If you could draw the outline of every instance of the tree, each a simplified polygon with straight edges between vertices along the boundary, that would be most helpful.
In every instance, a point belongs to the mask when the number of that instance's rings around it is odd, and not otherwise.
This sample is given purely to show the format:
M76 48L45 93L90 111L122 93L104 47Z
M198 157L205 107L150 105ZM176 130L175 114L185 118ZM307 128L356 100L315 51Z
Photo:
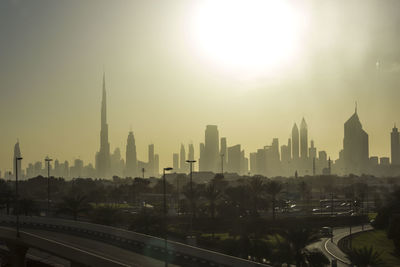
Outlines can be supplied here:
M32 215L36 210L36 204L34 200L29 198L24 198L19 200L19 203L18 207L20 211L20 213L24 214L25 216Z
M249 192L252 199L252 213L255 217L258 213L258 204L260 200L264 193L264 184L263 180L261 176L252 176L254 177L250 178L248 185Z
M347 257L350 261L352 265L359 267L368 267L372 266L376 267L383 266L384 262L381 257L382 253L375 250L374 250L373 246L369 247L363 246L365 247L358 248L354 248L349 252Z
M116 208L111 205L103 205L105 206L95 207L91 213L91 220L95 223L107 225L115 225L116 223L121 221L122 217L122 215L120 209Z
M309 251L305 248L309 245L319 240L319 235L309 228L301 227L297 227L295 228L291 228L282 233L285 240L285 250L292 256L295 263L297 267L303 266L303 265L307 264L307 258L309 255Z
M329 259L320 251L316 249L311 250L307 250L306 248L305 254L306 260L308 264L309 267L321 267L328 266L330 263Z
M64 213L72 215L73 219L76 221L79 214L86 212L90 209L90 207L86 201L86 196L78 194L74 194L64 197L63 199L59 206L57 213Z
M10 211L10 205L14 196L14 195L10 187L4 180L0 180L0 203L1 205L5 205L7 215L9 215Z
M273 220L275 220L275 216L276 200L277 195L282 191L283 187L281 183L276 181L271 181L267 183L266 188L267 193L271 196L272 200L272 210Z
M215 219L215 208L217 200L220 198L221 194L221 193L217 188L214 182L211 182L211 183L207 185L203 193L204 196L208 202L209 206L210 213L212 221L216 220ZM212 232L212 236L214 239L214 224L213 222Z

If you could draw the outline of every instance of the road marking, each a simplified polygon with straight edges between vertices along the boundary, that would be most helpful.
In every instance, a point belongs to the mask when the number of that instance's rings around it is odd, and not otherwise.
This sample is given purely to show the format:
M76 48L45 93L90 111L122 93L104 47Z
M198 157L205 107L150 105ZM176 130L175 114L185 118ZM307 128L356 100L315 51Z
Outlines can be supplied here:
M327 239L324 244L324 247L327 252L333 257L345 264L348 265L348 262L347 262L339 257L338 257L328 250L327 245L328 242L330 242L330 239Z

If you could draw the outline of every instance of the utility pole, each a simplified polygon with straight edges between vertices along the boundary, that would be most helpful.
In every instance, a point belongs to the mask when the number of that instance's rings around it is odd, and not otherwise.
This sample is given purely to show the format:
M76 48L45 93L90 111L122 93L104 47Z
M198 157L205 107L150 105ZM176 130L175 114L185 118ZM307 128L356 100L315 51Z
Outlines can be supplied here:
M48 157L46 157L45 160L46 163L47 161L48 180L47 178L47 216L49 216L50 212L50 162L53 160Z
M16 206L17 210L16 213L16 236L19 237L20 237L19 226L19 205L20 207L19 202L18 183L18 163L24 158L20 157L16 157L15 160L15 164L16 168L15 172L16 176L16 187L15 185L16 193Z
M166 190L166 186L165 171L171 170L174 168L168 167L164 168L163 169L163 189L164 213L164 243L165 263L165 267L168 267L168 259L167 242L167 211Z
M190 193L191 209L190 226L190 236L192 239L192 234L194 211L193 186L192 178L193 168L193 164L197 161L195 160L186 160L186 162L190 164Z

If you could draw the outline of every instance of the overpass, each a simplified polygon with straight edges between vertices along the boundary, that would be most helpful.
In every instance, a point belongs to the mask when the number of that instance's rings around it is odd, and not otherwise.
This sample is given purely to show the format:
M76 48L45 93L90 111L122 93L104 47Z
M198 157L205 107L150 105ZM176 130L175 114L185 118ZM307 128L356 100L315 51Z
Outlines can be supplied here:
M4 240L13 254L18 254L18 247L27 248L32 247L69 260L75 265L80 264L86 266L161 266L165 256L164 245L164 239L113 227L83 222L43 217L32 217L20 216L20 226L23 230L20 238L15 238L15 231L10 228L15 226L15 216L0 215L0 222L1 227L0 239ZM167 241L167 248L168 259L170 263L183 266L226 266L261 267L266 265L204 249L187 245L179 242ZM68 247L61 250L68 250L70 254L61 256L58 252L61 247L51 246L51 242ZM104 264L98 264L99 260L104 260ZM92 256L85 261L87 254Z

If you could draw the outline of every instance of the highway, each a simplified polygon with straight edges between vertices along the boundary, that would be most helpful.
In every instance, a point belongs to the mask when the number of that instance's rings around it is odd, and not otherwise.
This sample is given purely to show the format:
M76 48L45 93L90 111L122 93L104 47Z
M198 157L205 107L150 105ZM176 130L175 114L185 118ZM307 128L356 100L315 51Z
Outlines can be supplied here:
M350 227L344 228L335 228L333 231L333 243L330 238L322 238L321 240L310 245L308 248L311 249L315 248L323 252L328 258L331 261L336 258L337 262L337 267L343 267L350 266L350 263L347 258L345 253L341 251L337 245L339 240L350 234ZM352 227L352 234L363 231L361 226ZM370 225L364 225L364 231L373 229Z
M100 256L135 267L144 266L142 267L164 266L164 262L147 256L143 255L121 248L101 242L85 238L78 237L78 236L49 231L33 229L24 229L24 228L20 231L35 235L64 244L78 248L84 251L99 255ZM34 252L27 252L32 254L39 257L41 257ZM169 266L176 266L178 265L169 264Z

